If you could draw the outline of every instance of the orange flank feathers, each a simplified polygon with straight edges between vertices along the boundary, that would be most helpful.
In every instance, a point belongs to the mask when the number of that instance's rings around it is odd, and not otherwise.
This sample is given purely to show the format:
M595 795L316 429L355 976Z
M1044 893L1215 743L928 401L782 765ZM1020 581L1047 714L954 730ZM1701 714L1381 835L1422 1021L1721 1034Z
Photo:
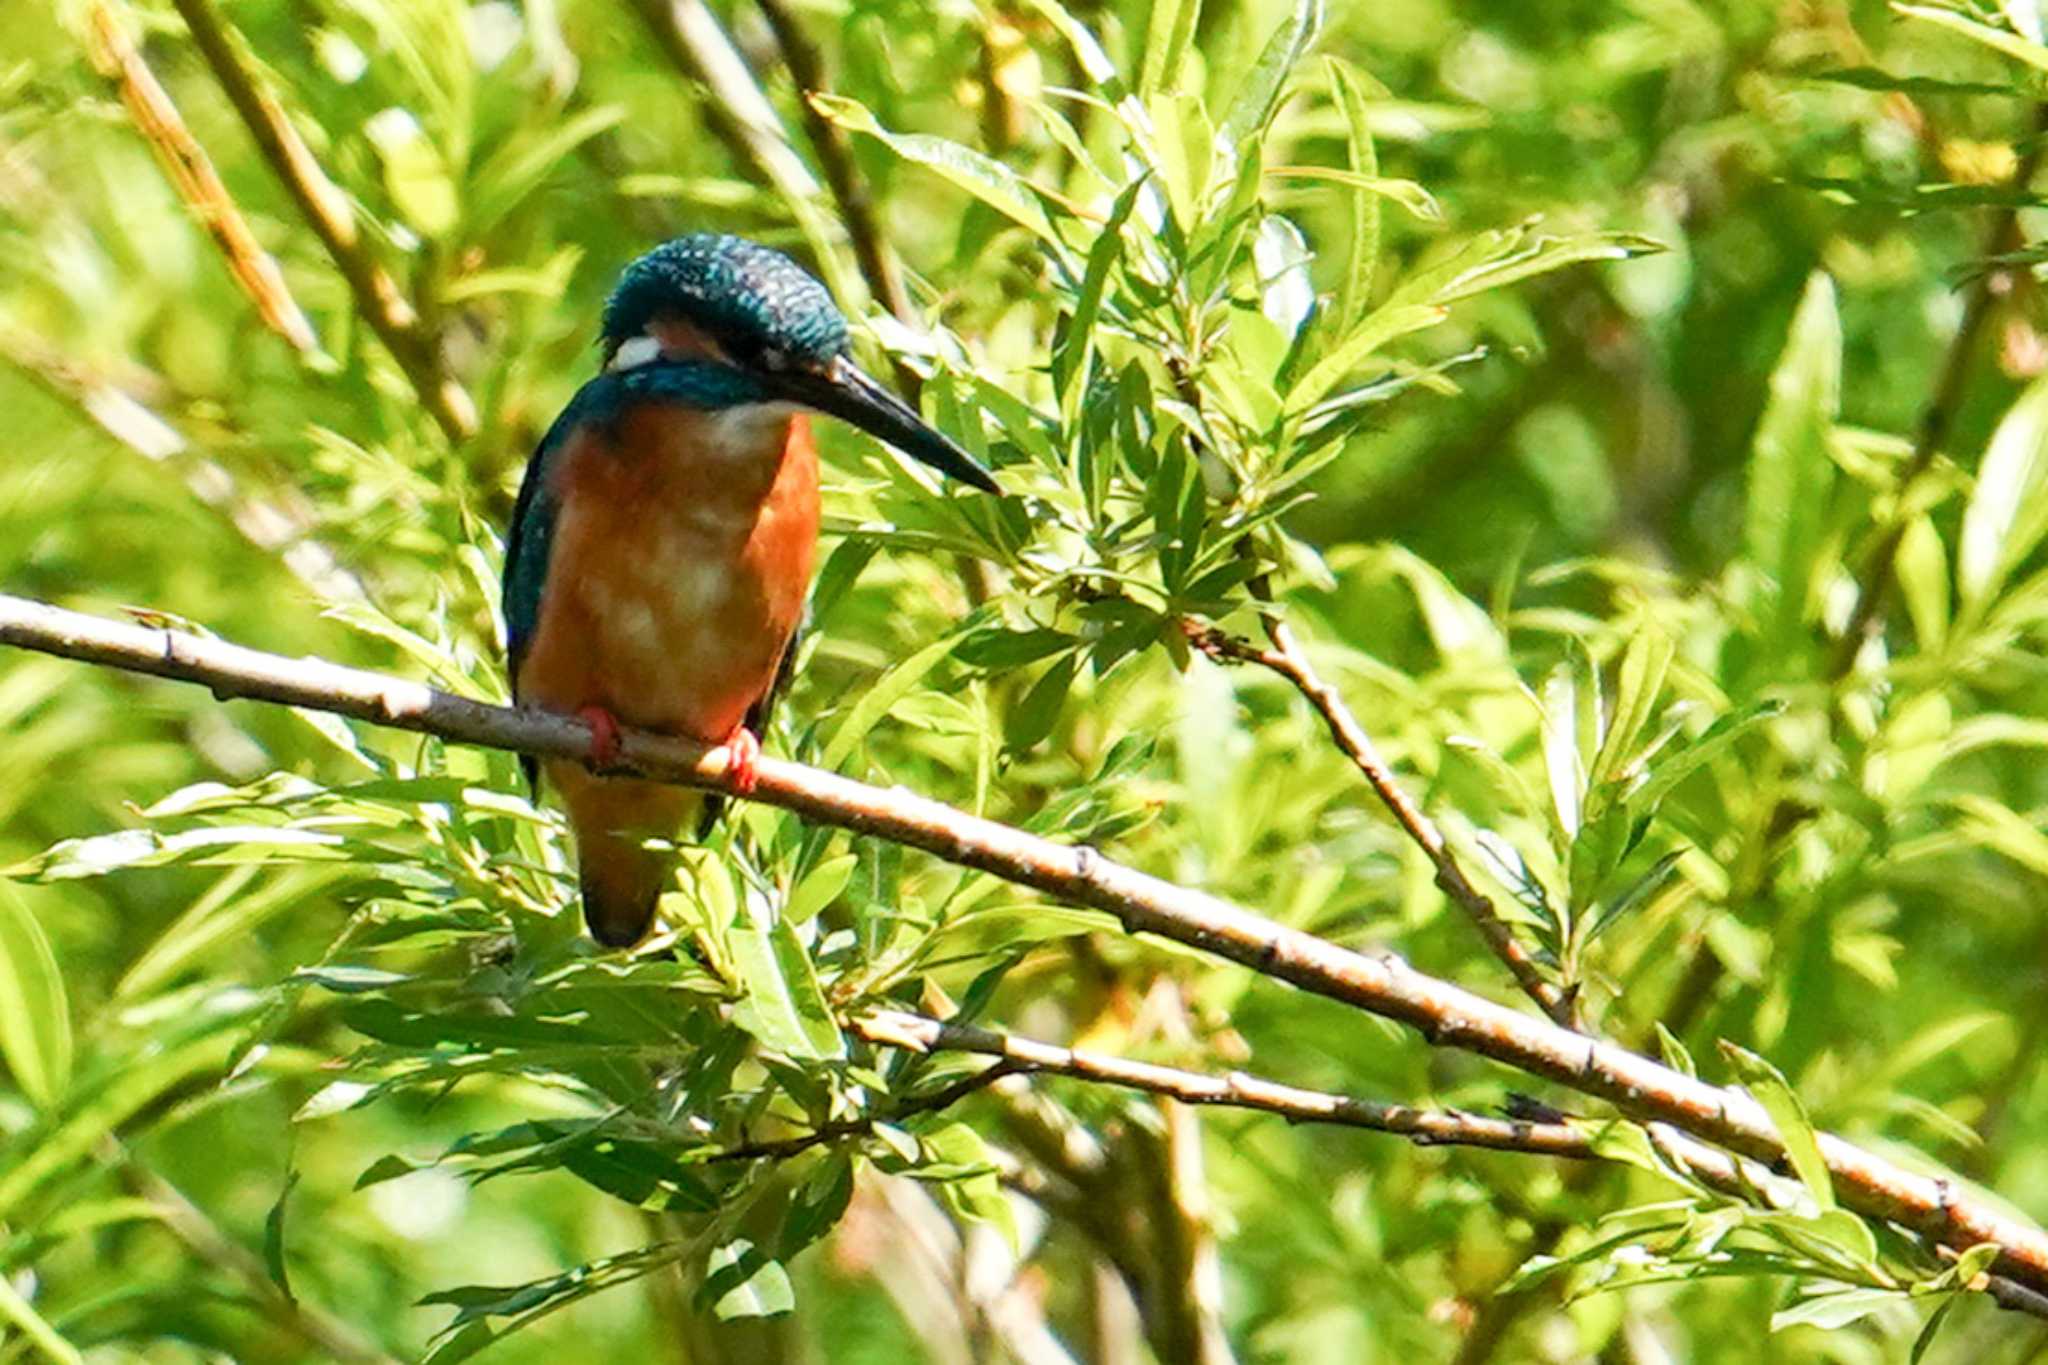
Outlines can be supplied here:
M817 462L807 416L781 404L707 412L663 403L630 407L611 424L579 430L552 473L560 509L544 593L515 689L524 703L564 713L598 707L622 724L717 744L733 741L751 707L769 690L801 616L812 570L819 515ZM545 773L565 800L576 835L586 916L594 937L611 946L629 945L645 934L669 874L669 859L642 846L646 838L669 838L702 808L702 795L633 779L595 776L577 763L550 762Z

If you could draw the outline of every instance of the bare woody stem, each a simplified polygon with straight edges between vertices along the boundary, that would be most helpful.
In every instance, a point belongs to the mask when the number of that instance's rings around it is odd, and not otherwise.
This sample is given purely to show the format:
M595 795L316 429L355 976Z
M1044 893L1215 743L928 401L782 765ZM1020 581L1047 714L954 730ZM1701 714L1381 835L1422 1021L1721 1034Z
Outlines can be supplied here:
M796 89L805 128L847 230L860 271L876 301L899 320L911 323L914 314L897 259L881 228L865 182L855 164L849 136L812 106L808 92L826 90L822 56L784 0L755 0L773 33Z
M321 347L311 325L292 295L274 258L260 245L204 149L192 135L172 100L103 0L97 0L88 13L95 65L114 82L139 132L157 152L180 198L214 239L239 285L254 303L265 323L303 354L316 354Z
M348 284L360 312L404 374L449 441L457 443L475 432L478 417L468 392L447 373L434 338L422 326L417 312L361 238L347 197L328 178L276 99L267 91L210 0L173 0L206 62L270 166Z
M1145 1092L1191 1105L1253 1110L1277 1115L1292 1123L1313 1123L1360 1128L1404 1137L1419 1146L1456 1145L1587 1160L1596 1154L1586 1134L1569 1124L1519 1121L1449 1110L1393 1105L1295 1087L1234 1071L1222 1077L1070 1048L982 1028L945 1022L915 1014L884 1010L854 1020L853 1029L870 1042L925 1051L964 1051L999 1058L1018 1072L1058 1075Z
M1473 1053L1612 1103L1626 1114L1775 1166L1786 1150L1765 1110L1745 1092L1710 1085L1621 1048L1496 1003L1414 969L1396 954L1360 954L1271 921L1226 900L1142 873L1085 847L1062 845L898 789L886 790L789 761L763 758L751 798L820 823L895 842L1118 918L1127 932L1157 935L1418 1030L1431 1044ZM320 709L374 723L550 758L589 761L594 735L574 718L487 705L401 679L312 659L293 660L206 638L116 623L14 597L0 596L0 643L208 686L219 698L244 697ZM1912 1172L1831 1134L1816 1139L1839 1201L1862 1215L1892 1221L1954 1251L1993 1242L2001 1249L1995 1270L2026 1288L2048 1295L2048 1234L1941 1178ZM621 738L621 771L734 795L724 750L629 730Z
M1971 283L1967 291L1963 316L1946 349L1933 391L1919 421L1911 450L1897 480L1901 505L1914 483L1931 467L1952 427L1986 326L1993 314L2003 272L1993 263ZM1892 590L1897 554L1909 523L1906 516L1897 512L1858 573L1855 608L1830 663L1829 677L1839 680L1848 676L1866 639L1879 627ZM2024 192L2040 169L2048 127L2048 102L2036 107L2032 137L2014 172L2012 184ZM1985 234L1984 255L1995 258L2021 245L2021 228L2016 207L1998 210Z
M1390 814L1435 867L1437 885L1466 914L1491 950L1509 970L1522 990L1562 1027L1577 1029L1576 992L1564 990L1548 979L1484 894L1473 885L1438 828L1407 795L1338 691L1317 674L1290 628L1275 617L1269 617L1266 625L1274 646L1267 649L1212 627L1186 621L1182 627L1191 644L1219 663L1257 663L1290 683L1322 718L1338 748L1358 769Z

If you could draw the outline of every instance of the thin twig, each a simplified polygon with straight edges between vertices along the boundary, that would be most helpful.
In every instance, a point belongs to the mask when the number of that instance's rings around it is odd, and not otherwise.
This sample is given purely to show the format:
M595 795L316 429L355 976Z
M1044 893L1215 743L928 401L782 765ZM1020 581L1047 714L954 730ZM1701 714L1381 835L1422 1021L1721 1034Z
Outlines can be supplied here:
M325 173L277 100L266 90L210 0L173 0L206 62L270 166L348 284L359 311L406 376L421 401L452 444L474 433L478 418L470 395L446 370L436 340L423 329L417 312L360 237L349 200Z
M149 1204L162 1224L202 1260L233 1278L264 1316L331 1360L396 1365L396 1357L361 1339L341 1320L288 1294L273 1279L261 1260L217 1225L212 1218L163 1177L138 1161L112 1138L102 1144L102 1155L129 1191Z
M866 286L861 274L845 270L837 249L842 239L836 224L819 208L826 192L794 147L780 118L714 12L701 0L628 0L677 74L702 87L708 96L705 107L710 127L727 145L734 158L779 193L796 224L809 243L819 269L835 293L852 305L865 302Z
M318 355L321 347L310 323L292 295L274 258L261 246L203 148L196 142L171 98L103 0L96 0L89 12L95 67L115 83L140 134L156 151L179 196L219 246L233 276L249 296L267 325L303 354Z
M1957 415L1982 333L1995 310L2005 273L1989 267L1968 286L1963 316L1946 350L1934 389L1919 422L1911 452L1897 479L1899 510L1866 560L1857 578L1856 606L1830 661L1829 678L1839 680L1849 675L1865 641L1880 626L1893 586L1897 553L1910 522L1904 511L1912 485L1933 465ZM2040 168L2048 132L2048 103L2036 106L2033 132L2010 181L2018 190L2025 191ZM1983 256L1994 259L2022 245L2017 206L1998 209L1986 233Z
M827 91L822 56L784 0L755 0L773 33L794 83L806 131L844 223L861 273L876 301L899 320L911 324L915 317L895 254L879 224L865 181L855 163L849 136L810 103L809 93Z
M1404 1137L1419 1146L1456 1145L1578 1159L1595 1155L1589 1137L1570 1124L1520 1121L1447 1110L1385 1104L1282 1084L1237 1071L1221 1077L1060 1046L1018 1036L897 1011L876 1011L853 1025L869 1041L930 1051L963 1051L1001 1058L1020 1070L1056 1075L1143 1091L1189 1105L1249 1109L1277 1115L1292 1123L1313 1123L1362 1128Z
M1473 1053L1610 1102L1630 1115L1773 1165L1789 1158L1768 1112L1746 1092L1714 1086L1626 1050L1485 999L1415 969L1397 955L1357 953L1262 917L1241 905L1137 871L1083 846L1063 845L902 790L880 788L788 761L762 758L749 797L813 821L901 844L1117 918L1129 934L1155 934L1420 1031L1431 1044ZM204 637L124 625L10 596L0 596L0 643L208 686L217 694L310 707L452 740L574 761L590 761L596 736L574 717L488 705L398 678L314 659L291 660ZM2048 1234L1942 1178L1912 1172L1829 1133L1814 1139L1842 1204L1866 1216L1889 1220L1958 1251L1990 1241L2000 1248L1997 1272L2048 1295ZM629 730L620 738L618 771L737 796L725 749Z
M41 339L0 326L0 360L13 365L51 395L74 405L113 439L146 460L175 468L194 497L226 518L251 545L274 556L324 603L361 602L369 596L363 583L314 533L315 514L296 493L255 496L225 467L192 451L184 435L120 384L69 359ZM155 376L143 372L130 381L146 392Z
M1995 312L2003 272L1988 268L1969 284L1961 320L1944 353L1933 390L1921 414L1911 450L1897 480L1896 511L1856 573L1856 604L1827 664L1827 680L1836 684L1851 676L1865 643L1882 627L1895 583L1897 554L1910 523L1904 512L1912 486L1934 465L1955 421L1986 326ZM1661 1018L1667 1030L1682 1036L1719 987L1725 967L1704 940L1694 947ZM2035 106L2034 135L2020 158L2011 184L2025 190L2038 173L2048 141L2048 102ZM2021 245L2021 227L2015 207L1996 210L1984 237L1984 256L1993 258ZM1778 846L1817 812L1811 807L1781 800L1771 811L1764 837L1772 847ZM1762 863L1765 891L1775 861L1767 855ZM1930 133L1925 141L1936 146L1940 140Z
M870 1135L878 1123L894 1124L914 1115L944 1110L970 1094L987 1087L1021 1069L1007 1061L1001 1061L939 1089L892 1104L885 1111L822 1125L810 1132L786 1139L748 1143L723 1150L701 1159L709 1164L770 1158L785 1159L817 1146L847 1138Z
M1466 914L1494 954L1505 964L1523 991L1560 1025L1577 1030L1576 992L1562 990L1543 975L1538 965L1498 914L1490 900L1471 883L1439 829L1406 794L1339 692L1318 675L1287 624L1269 615L1266 624L1274 646L1266 649L1213 627L1184 621L1183 630L1192 645L1217 662L1248 662L1264 667L1290 683L1322 718L1339 750L1356 766L1388 811L1435 868L1437 885Z

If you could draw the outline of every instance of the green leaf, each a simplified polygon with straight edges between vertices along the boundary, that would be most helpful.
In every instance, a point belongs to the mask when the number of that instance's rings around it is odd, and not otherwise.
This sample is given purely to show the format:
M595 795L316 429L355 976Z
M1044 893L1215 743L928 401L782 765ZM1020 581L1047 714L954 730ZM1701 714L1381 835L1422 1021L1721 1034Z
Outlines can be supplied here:
M263 1250L265 1266L273 1282L288 1301L296 1301L289 1283L285 1239L285 1223L287 1200L301 1177L297 1169L288 1169L284 1183L266 1218Z
M1677 646L1671 637L1654 622L1643 621L1633 631L1618 675L1608 724L1590 770L1590 783L1596 788L1617 778L1635 753L1638 741L1654 713Z
M1389 302L1372 313L1294 384L1285 396L1288 415L1299 418L1317 405L1341 381L1390 342L1406 334L1435 326L1448 316L1448 310L1438 303L1399 305Z
M1725 1039L1718 1046L1748 1090L1771 1117L1793 1167L1821 1211L1832 1211L1836 1207L1831 1178L1819 1147L1817 1134L1798 1096L1781 1072L1764 1058Z
M1771 1332L1776 1332L1795 1326L1809 1326L1825 1331L1839 1330L1872 1314L1903 1301L1904 1296L1899 1291L1869 1288L1825 1289L1773 1314L1770 1323Z
M23 1095L38 1108L51 1109L70 1086L73 1061L73 1043L68 995L55 953L25 899L12 884L0 880L0 1055Z
M930 643L893 665L865 690L837 727L820 761L820 766L829 769L839 768L880 718L921 683L929 672L960 644L961 639L981 623L970 617L951 632Z
M709 1272L699 1292L700 1302L709 1304L714 1315L721 1321L771 1316L792 1311L795 1305L794 1289L782 1265L745 1239L737 1239L712 1251L707 1264Z
M1936 1308L1916 1338L1909 1355L1908 1365L1919 1365L1934 1342L1947 1317L1959 1300L1951 1295Z
M892 133L883 127L868 108L849 98L813 90L808 99L821 115L840 127L875 138L903 158L932 171L1063 253L1065 249L1043 205L1059 197L1030 183L1007 166L965 146L932 135ZM1086 216L1068 206L1063 206L1074 216Z
M1350 241L1343 281L1334 312L1340 327L1350 328L1369 306L1379 254L1381 236L1380 191L1369 184L1353 187L1357 191L1350 196ZM1378 84L1339 57L1325 57L1325 70L1333 101L1344 116L1351 172L1369 182L1380 180L1376 146L1370 126L1367 84Z
M733 1021L767 1047L801 1061L837 1060L845 1056L844 1040L826 1002L807 953L787 920L777 918L768 930L741 926L730 933L730 950L744 995L734 1008Z
M1444 218L1443 209L1425 187L1415 181L1332 167L1282 165L1271 167L1267 173L1278 179L1319 181L1341 185L1360 191L1372 199L1389 199L1422 221L1439 224Z
M2032 382L1999 422L1983 460L1963 516L1957 563L1958 592L1964 613L1979 617L2013 569L2032 553L2048 530L2048 375Z
M1277 25L1242 82L1220 129L1233 144L1242 144L1266 127L1279 105L1289 75L1314 43L1323 19L1324 0L1296 0L1289 14Z
M0 1320L10 1324L47 1359L62 1365L83 1365L84 1357L23 1297L9 1277L0 1274Z
M1758 727L1782 715L1786 708L1782 702L1768 701L1721 716L1696 738L1677 741L1653 764L1643 785L1630 795L1632 809L1646 815L1654 811L1665 795L1703 765L1727 753L1743 737Z
M1078 425L1081 399L1086 390L1094 347L1095 326L1109 276L1122 256L1124 228L1150 176L1141 175L1130 182L1115 199L1108 219L1090 249L1086 271L1062 340L1054 349L1052 361L1055 391L1060 395L1062 416L1070 429Z
M1951 578L1944 544L1930 517L1921 516L1913 518L1904 528L1894 560L1894 573L1922 654L1939 655L1948 644L1951 607Z
M1202 5L1201 0L1153 0L1137 91L1143 99L1160 90L1172 91L1179 86L1183 66L1191 46Z
M1069 654L1058 660L1046 670L1011 711L1005 724L1005 744L1011 751L1022 751L1037 745L1051 733L1073 684L1080 662L1078 654Z
M857 854L848 852L820 861L792 891L783 916L794 925L806 923L834 901L845 890L859 861Z
M1660 1054L1666 1066L1689 1077L1697 1077L1698 1071L1691 1054L1682 1041L1668 1030L1662 1021L1653 1021Z
M1931 6L1895 2L1891 7L1896 13L1940 26L2040 71L2048 72L2048 48L2012 32L1978 22L1957 11Z
M777 1257L787 1260L822 1237L836 1225L847 1209L854 1189L854 1158L849 1151L831 1151L809 1175L793 1195L787 1208L777 1241Z
M1748 483L1745 554L1762 576L1753 601L1768 644L1778 651L1791 650L1807 604L1815 547L1820 540L1835 472L1827 441L1839 408L1842 338L1832 281L1817 272L1809 281L1770 383L1769 397L1753 441Z

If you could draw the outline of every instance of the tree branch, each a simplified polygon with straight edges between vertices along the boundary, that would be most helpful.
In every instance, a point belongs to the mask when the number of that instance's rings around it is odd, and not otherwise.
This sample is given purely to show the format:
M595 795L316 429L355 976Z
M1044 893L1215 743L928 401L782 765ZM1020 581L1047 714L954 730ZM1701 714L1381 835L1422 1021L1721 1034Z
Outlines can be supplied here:
M328 178L276 99L265 90L253 67L243 57L211 0L173 0L206 62L276 176L281 181L348 284L359 311L411 383L418 396L452 444L467 438L477 427L475 406L466 390L447 372L435 341L422 328L417 312L361 241L347 197Z
M1910 487L1931 467L1954 422L1982 333L1993 314L2003 272L1989 267L1969 285L1963 316L1946 349L1933 391L1921 416L1909 456L1897 480L1898 500L1903 510ZM1866 639L1881 625L1893 583L1897 553L1910 522L1898 512L1868 556L1858 576L1855 608L1830 663L1830 679L1847 678ZM2032 132L2013 175L2011 185L2024 192L2040 168L2048 132L2048 102L2036 106ZM2021 230L2016 206L1997 210L1984 239L1984 256L1997 257L2021 245Z
M1274 648L1263 648L1221 630L1187 620L1182 627L1191 644L1219 663L1246 662L1260 665L1288 681L1321 716L1339 750L1357 767L1387 810L1436 868L1436 884L1469 918L1488 946L1509 970L1522 990L1562 1027L1578 1029L1576 991L1561 990L1545 976L1485 895L1472 884L1439 830L1402 789L1366 731L1336 690L1316 673L1290 628L1275 616L1265 618Z
M1153 934L1243 965L1253 971L1417 1029L1430 1043L1480 1055L1613 1103L1625 1113L1776 1166L1787 1153L1765 1109L1745 1092L1710 1085L1621 1048L1522 1013L1415 970L1396 954L1360 954L1268 920L1229 901L1137 871L1083 847L1062 845L898 789L887 790L784 760L763 758L750 797L820 823L896 842L1118 918L1128 932ZM320 709L375 723L551 758L589 761L594 735L578 719L483 704L401 679L313 659L293 660L205 638L122 624L0 595L0 643L205 685L221 698L246 697ZM2048 1295L2048 1234L1943 1179L1907 1170L1831 1134L1816 1139L1839 1199L1856 1212L1897 1223L1958 1252L1987 1241L2001 1248L1996 1270L2027 1288ZM627 730L621 744L622 772L735 795L723 749Z
M261 246L203 148L193 136L170 97L103 0L96 0L88 13L95 66L116 85L139 133L157 152L179 196L219 246L233 276L253 302L266 324L304 355L317 355L321 348L311 325L292 295L274 258Z
M1458 1145L1579 1159L1596 1155L1586 1134L1568 1124L1490 1118L1454 1110L1434 1110L1386 1104L1286 1085L1236 1071L1221 1077L1065 1047L977 1027L945 1022L910 1013L884 1010L857 1019L852 1027L869 1041L924 1051L961 1051L1001 1058L1020 1072L1060 1075L1142 1091L1191 1105L1250 1109L1278 1115L1291 1123L1318 1123L1361 1128L1402 1136L1419 1146Z
M901 321L911 324L915 317L896 256L879 224L868 189L854 161L850 138L843 129L826 118L809 102L809 92L826 90L822 56L784 0L756 0L757 6L773 32L793 82L805 128L848 233L860 271L877 303Z

